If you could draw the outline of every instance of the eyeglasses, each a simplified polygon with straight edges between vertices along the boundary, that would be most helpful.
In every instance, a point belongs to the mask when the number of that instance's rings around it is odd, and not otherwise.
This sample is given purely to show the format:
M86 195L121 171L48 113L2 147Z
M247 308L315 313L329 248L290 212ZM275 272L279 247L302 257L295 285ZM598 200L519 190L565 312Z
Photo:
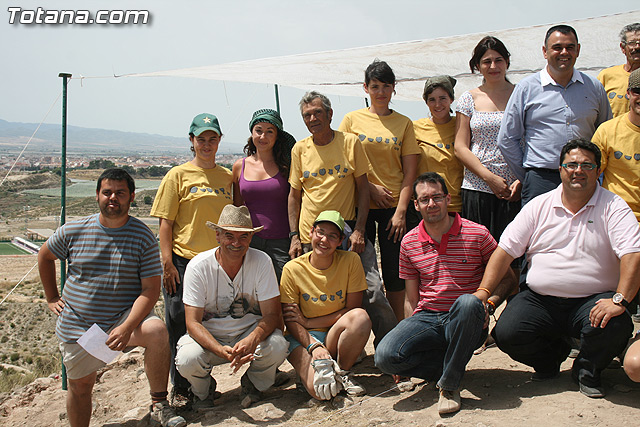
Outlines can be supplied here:
M426 196L418 199L418 204L428 205L431 200L435 203L440 203L445 200L446 196L445 194L436 194L438 195L430 196L432 197Z
M571 163L565 163L560 165L569 171L574 171L580 168L585 171L591 171L593 170L598 166L592 163L583 163L569 162Z
M640 41L628 41L624 42L624 45L633 48L640 47Z
M314 230L316 234L319 238L327 237L326 238L330 241L334 242L338 242L341 240L341 236L335 233L328 233L321 229L317 227L316 226Z

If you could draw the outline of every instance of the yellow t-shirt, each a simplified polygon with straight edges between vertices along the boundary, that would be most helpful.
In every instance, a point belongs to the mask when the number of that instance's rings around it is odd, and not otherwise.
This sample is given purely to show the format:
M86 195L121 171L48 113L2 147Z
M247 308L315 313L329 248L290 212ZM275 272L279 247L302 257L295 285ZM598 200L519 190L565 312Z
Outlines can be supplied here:
M315 318L333 313L346 307L347 294L363 291L367 289L364 272L360 258L357 253L340 250L335 250L332 266L325 270L318 270L311 265L310 261L311 251L289 262L284 266L280 285L281 303L297 303L305 318ZM330 328L318 328L319 331L326 331Z
M293 188L303 191L299 225L299 236L302 243L310 243L309 233L317 215L325 210L336 210L347 220L355 219L355 211L356 189L355 178L367 173L369 165L360 141L353 135L336 131L333 141L326 145L320 146L314 144L312 135L294 144L291 155L291 165L289 181Z
M232 203L232 175L229 170L219 165L212 169L202 169L189 162L172 168L163 179L157 193L150 214L155 217L166 219L174 221L172 234L173 242L173 252L182 257L190 259L201 252L218 246L214 230L206 226L206 221L217 223L221 212L225 205Z
M364 150L371 166L368 176L369 181L375 184L383 186L390 190L395 200L393 207L397 206L402 183L404 177L401 158L403 156L421 154L416 140L412 122L409 118L394 111L389 116L379 116L364 108L346 114L340 125L339 130L357 135L363 145ZM379 208L376 203L371 200L370 208Z
M614 118L629 112L629 100L627 94L628 82L630 73L624 70L624 65L618 65L602 70L597 77L604 87L611 107Z
M640 128L629 122L629 113L610 120L600 125L591 139L600 149L602 153L601 168L604 174L603 183L604 188L620 196L630 206L639 222L640 220Z
M454 148L456 118L452 117L450 121L444 124L436 124L429 118L424 118L413 122L416 137L419 146L422 151L418 166L418 175L427 172L435 172L441 175L444 179L448 190L451 195L451 203L448 209L451 212L460 212L462 204L460 193L464 171L464 167L455 155Z

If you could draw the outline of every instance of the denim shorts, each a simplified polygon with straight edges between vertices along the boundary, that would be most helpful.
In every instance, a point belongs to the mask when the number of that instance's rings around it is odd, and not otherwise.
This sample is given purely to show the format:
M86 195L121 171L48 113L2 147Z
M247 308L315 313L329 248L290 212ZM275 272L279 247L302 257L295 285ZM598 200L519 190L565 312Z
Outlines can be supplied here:
M324 344L327 336L327 332L311 330L307 332L315 339L315 340ZM290 334L286 334L285 338L289 343L289 354L293 353L293 350L302 345Z

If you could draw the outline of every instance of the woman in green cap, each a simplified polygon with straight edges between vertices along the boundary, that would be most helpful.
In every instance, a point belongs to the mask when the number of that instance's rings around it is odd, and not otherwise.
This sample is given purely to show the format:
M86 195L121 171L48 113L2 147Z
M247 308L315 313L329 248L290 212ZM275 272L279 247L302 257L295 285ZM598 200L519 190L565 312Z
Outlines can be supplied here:
M252 239L251 247L262 250L271 257L279 282L283 266L290 258L288 253L290 244L287 205L287 200L290 188L288 181L291 158L290 153L296 139L284 130L282 119L277 111L268 108L255 111L249 124L251 134L244 148L245 157L235 162L232 169L233 179L233 201L236 206L246 205L249 209L253 224L257 226L264 226L263 230L255 234Z
M168 329L171 349L171 379L173 386L171 403L180 405L190 398L189 383L175 369L176 342L186 333L186 328L182 298L184 273L188 262L199 253L217 246L215 231L206 226L206 221L217 222L223 207L232 202L231 173L228 169L216 164L216 155L222 134L218 120L214 114L203 113L196 116L192 121L189 132L190 148L194 156L192 160L181 165L174 167L165 175L157 192L151 211L151 215L159 218L159 234L163 271L163 295L165 303L165 321Z

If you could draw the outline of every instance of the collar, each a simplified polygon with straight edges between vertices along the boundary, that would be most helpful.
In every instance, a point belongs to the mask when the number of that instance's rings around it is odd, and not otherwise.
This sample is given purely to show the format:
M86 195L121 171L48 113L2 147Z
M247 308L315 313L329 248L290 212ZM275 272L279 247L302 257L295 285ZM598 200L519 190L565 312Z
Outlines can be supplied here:
M568 212L572 215L577 215L588 207L596 205L597 199L602 189L601 185L597 185L595 190L592 196L582 208L575 214L571 212L563 205L561 195L562 197L563 185L562 182L557 188L552 195L552 208L559 208L563 209Z
M548 72L547 65L540 70L540 75L541 85L544 86L551 85L549 84L560 86L551 76ZM573 68L573 74L569 83L567 86L577 81L578 82L584 84L583 78L580 72Z
M449 213L450 216L454 214L454 221L452 225L448 231L442 235L441 244L447 241L450 235L459 235L461 228L461 219L459 213ZM419 225L418 232L418 239L420 242L424 242L436 245L440 244L433 240L430 235L426 231L424 224L424 220L421 220Z

